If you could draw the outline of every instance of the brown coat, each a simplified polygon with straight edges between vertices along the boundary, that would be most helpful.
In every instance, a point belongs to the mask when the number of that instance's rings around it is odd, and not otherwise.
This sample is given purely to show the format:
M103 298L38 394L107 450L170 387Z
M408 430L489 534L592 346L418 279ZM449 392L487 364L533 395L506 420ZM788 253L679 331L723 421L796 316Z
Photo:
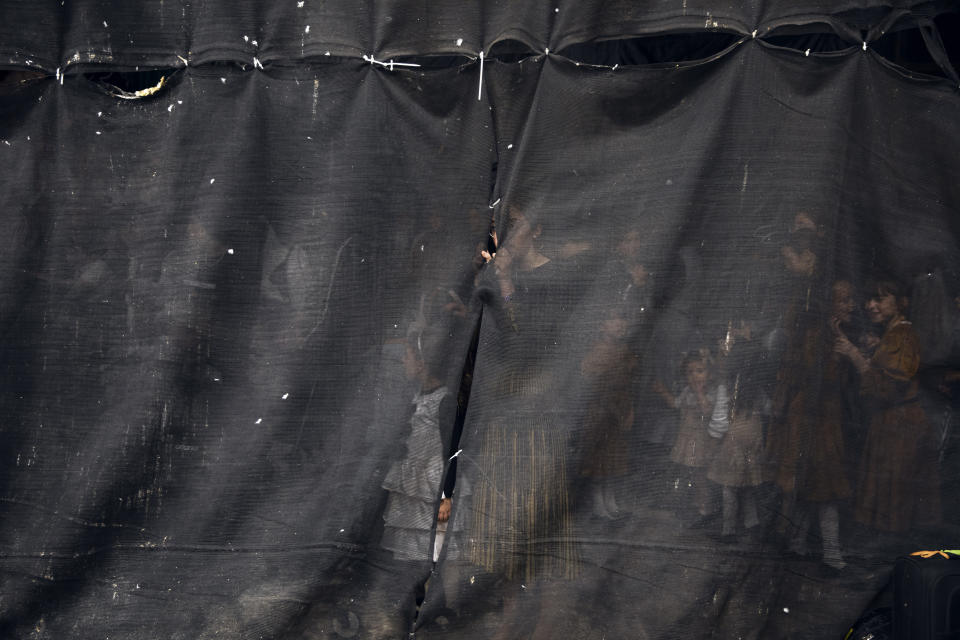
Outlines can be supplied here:
M843 435L845 393L854 383L852 365L833 351L833 336L827 327L806 331L803 341L785 355L780 372L779 393L785 406L782 418L774 421L769 438L770 456L776 465L772 475L783 492L794 492L802 499L815 502L826 502L850 497L851 490L846 471L847 465Z
M914 331L908 322L902 321L888 329L882 338L871 361L871 367L862 377L861 394L868 403L870 424L858 474L859 480L855 514L856 520L880 530L903 531L915 525L931 524L939 521L940 509L938 460L935 436L919 403L916 375L919 366L920 350Z

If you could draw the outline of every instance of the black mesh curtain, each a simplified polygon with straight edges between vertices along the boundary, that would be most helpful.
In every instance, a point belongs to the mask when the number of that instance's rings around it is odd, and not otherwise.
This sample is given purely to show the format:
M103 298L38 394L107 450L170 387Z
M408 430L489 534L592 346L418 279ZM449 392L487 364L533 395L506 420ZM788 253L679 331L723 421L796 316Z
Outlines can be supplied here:
M957 10L948 3L826 3L586 2L465 4L169 1L139 3L6 1L0 9L0 213L5 231L0 263L0 636L14 638L842 638L861 612L885 608L894 559L912 552L958 547L960 304L958 78L940 30ZM907 62L895 34L907 34L921 65Z

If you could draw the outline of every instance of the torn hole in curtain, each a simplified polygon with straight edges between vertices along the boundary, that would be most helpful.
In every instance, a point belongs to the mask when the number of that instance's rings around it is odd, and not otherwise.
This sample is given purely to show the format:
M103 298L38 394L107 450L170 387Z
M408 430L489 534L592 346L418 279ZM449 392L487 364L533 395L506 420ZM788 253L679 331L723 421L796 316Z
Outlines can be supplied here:
M84 74L87 79L101 87L104 91L113 96L121 99L132 100L147 98L158 94L169 84L172 77L178 70L169 68L127 72L116 72L90 73Z
M574 44L560 50L558 54L579 63L613 67L618 66L665 65L707 60L721 54L740 41L744 36L735 33L719 31L699 31L697 32L683 32L641 37L600 40Z
M838 34L830 24L819 22L805 24L777 26L759 39L763 42L778 48L792 50L806 55L831 53L849 50L861 46L861 43L851 41Z
M457 518L457 469L459 458L470 459L460 448L459 445L468 408L479 342L482 315L482 309L475 321L469 347L465 357L459 387L457 391L457 405L455 418L452 425L441 425L441 428L451 429L449 438L444 438L446 446L446 468L442 485L442 493L437 498L437 520L435 524L432 545L434 562L443 561L447 553L446 536L447 532L462 528L462 518ZM412 631L427 624L443 612L445 601L442 584L431 584L429 577L426 582L419 586L424 594L423 600L419 603L414 616ZM440 511L445 500L449 500L444 522L440 522ZM461 492L470 490L463 486Z
M468 349L464 357L456 398L457 402L454 422L450 425L441 425L451 430L448 438L443 439L449 443L446 447L446 467L442 490L443 494L449 497L454 497L456 490L456 480L457 460L461 454L460 441L468 408L479 342L482 314L482 310L476 317Z

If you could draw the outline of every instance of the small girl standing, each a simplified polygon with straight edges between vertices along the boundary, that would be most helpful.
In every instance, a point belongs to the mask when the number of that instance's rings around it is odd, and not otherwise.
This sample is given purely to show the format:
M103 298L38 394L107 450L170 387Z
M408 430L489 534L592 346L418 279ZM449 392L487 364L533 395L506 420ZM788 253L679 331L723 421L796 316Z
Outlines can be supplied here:
M719 447L707 473L708 479L722 486L722 527L721 534L725 539L737 534L737 521L742 507L744 528L750 529L760 524L757 509L756 487L764 482L763 457L764 446L762 422L763 408L766 397L750 372L745 371L738 374L734 386L733 398L729 429Z
M434 556L431 540L437 517L437 499L440 493L444 469L444 452L440 427L451 423L456 412L455 397L428 367L423 352L423 342L434 341L426 335L416 334L407 344L404 360L404 367L408 377L419 382L420 388L413 400L413 414L410 419L410 430L406 440L406 454L391 466L381 486L389 492L384 516L384 529L381 546L393 552L395 558L403 560L430 560ZM443 519L449 515L449 502L443 502L440 515Z
M728 430L728 395L725 385L713 383L712 360L708 349L694 350L686 356L683 363L687 384L678 396L673 396L659 381L655 383L655 389L671 406L680 411L680 420L676 440L670 455L670 460L686 469L686 479L678 477L675 486L678 490L683 482L693 490L692 499L701 523L716 513L711 498L712 489L707 477L707 470L715 455L719 441Z

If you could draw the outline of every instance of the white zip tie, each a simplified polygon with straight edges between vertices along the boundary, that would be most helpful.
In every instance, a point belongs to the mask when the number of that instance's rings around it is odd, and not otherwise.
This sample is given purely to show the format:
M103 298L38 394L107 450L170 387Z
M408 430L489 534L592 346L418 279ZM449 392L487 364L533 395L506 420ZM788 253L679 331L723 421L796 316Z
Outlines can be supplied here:
M187 59L179 55L175 56L181 61L182 61L185 67L188 66L189 66L188 61Z
M451 456L450 457L448 460L451 461L462 453L462 449L459 449L458 451Z
M56 78L59 83L62 84L61 75L61 70L59 66L56 70Z
M867 43L865 40L862 45L862 50L865 51L867 50Z
M375 64L387 68L392 71L394 66L413 67L420 67L421 65L413 63L395 63L392 59L388 62L377 61L372 55L363 55L363 60L371 64Z
M254 68L258 68L262 70L263 66L256 56L253 59L253 64Z
M496 201L489 205L487 206L491 209L493 209L500 203L501 199L502 198L498 198Z
M478 101L481 101L483 83L484 55L483 50L480 50L479 55L480 71L480 75L478 89Z

